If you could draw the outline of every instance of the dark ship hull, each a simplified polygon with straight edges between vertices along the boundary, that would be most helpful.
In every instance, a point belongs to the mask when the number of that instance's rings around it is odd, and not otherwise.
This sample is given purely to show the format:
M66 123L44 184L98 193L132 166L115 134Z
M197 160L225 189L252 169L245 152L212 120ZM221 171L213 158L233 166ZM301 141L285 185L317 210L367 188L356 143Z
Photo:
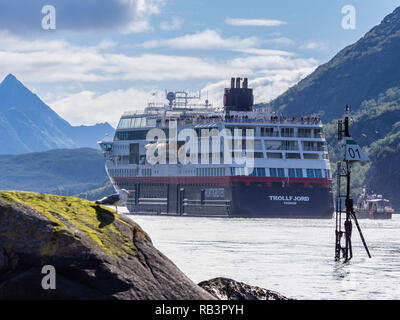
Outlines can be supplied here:
M332 218L334 210L332 192L330 188L330 181L325 181L326 185L309 182L314 179L305 179L306 183L289 183L275 179L260 179L247 177L238 181L229 177L215 177L206 179L197 177L170 178L163 182L158 179L118 178L113 178L114 182L118 187L130 190L131 195L127 205L130 214L147 215L198 216L207 217L243 217L266 218L303 218L328 219Z

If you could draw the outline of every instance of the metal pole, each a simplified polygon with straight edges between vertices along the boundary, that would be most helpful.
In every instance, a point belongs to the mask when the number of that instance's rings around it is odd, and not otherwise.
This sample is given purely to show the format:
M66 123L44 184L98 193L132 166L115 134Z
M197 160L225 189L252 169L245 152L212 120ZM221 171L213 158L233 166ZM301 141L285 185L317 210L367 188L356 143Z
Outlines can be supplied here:
M353 200L350 196L351 176L351 169L352 161L348 160L345 154L343 161L338 163L337 170L338 177L337 182L336 221L336 237L335 258L336 262L340 260L340 252L342 251L345 262L349 261L353 257L351 237L352 233L352 223L351 219L353 218L361 238L362 242L367 253L370 259L371 256L354 211ZM343 169L342 164L346 164L345 174L346 178L346 196L345 200L346 212L346 216L344 224L344 232L341 229L341 214L342 210L341 205L341 177L345 175L342 174ZM346 105L346 116L344 122L344 128L342 127L343 123L340 119L338 122L338 141L342 140L344 133L344 137L350 137L349 130L349 120L348 113L349 109ZM345 247L341 248L341 237L344 233L345 236Z
M367 253L370 259L371 258L372 258L367 245L362 232L360 227L358 223L358 221L354 212L352 212L352 217L354 220L360 235L362 242Z

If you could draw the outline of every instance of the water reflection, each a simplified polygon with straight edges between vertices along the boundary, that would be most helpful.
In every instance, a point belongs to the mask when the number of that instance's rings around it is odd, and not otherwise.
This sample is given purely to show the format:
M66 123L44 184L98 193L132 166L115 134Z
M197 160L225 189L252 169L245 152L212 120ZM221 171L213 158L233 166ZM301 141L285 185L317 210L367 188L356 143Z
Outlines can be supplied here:
M394 216L393 220L384 221L362 220L360 224L373 258L368 258L358 234L353 234L353 260L346 263L334 261L335 225L334 220L295 220L273 219L231 219L145 216L132 216L150 235L155 246L165 254L192 279L196 282L219 276L224 276L277 291L290 297L301 299L400 299L400 291L397 284L400 277L400 235L397 231L400 227L400 216Z

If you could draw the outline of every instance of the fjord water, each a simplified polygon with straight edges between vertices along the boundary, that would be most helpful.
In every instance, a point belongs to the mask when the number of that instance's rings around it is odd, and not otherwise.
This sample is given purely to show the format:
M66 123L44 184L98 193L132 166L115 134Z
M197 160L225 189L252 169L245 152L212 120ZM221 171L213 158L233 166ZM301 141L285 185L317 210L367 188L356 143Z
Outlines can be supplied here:
M178 217L136 216L129 216L148 232L157 248L171 259L188 277L197 282L215 277L222 276L266 288L296 299L400 299L400 290L398 285L400 278L400 215L394 215L393 220L359 220L360 224L373 257L369 260L354 225L353 230L353 246L354 258L350 263L334 262L334 234L335 220L244 219L200 218Z

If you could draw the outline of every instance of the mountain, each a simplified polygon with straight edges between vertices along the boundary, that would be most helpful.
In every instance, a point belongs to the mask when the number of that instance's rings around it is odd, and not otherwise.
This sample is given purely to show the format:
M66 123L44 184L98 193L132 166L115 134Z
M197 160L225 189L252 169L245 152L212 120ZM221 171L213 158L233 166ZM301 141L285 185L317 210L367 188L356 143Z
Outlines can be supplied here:
M0 190L16 190L42 192L63 195L76 195L92 190L99 189L99 192L93 194L93 198L99 196L103 193L112 192L112 186L108 184L108 189L100 189L105 185L108 180L105 170L105 159L99 150L87 148L80 148L78 149L60 149L43 152L23 154L19 155L0 155ZM82 196L90 199L90 194Z
M378 98L383 93L392 88L396 89L400 87L400 6L391 14L384 18L382 22L367 33L356 43L345 48L327 63L320 66L311 74L276 99L267 104L270 108L289 115L300 116L307 114L315 114L321 116L326 122L342 116L346 103L355 111L362 107L363 102Z
M9 74L0 85L0 146L1 144L0 154L19 154L23 153L44 151L52 149L65 148L90 147L97 148L96 144L106 133L113 134L115 130L107 123L99 124L92 126L72 126L49 107L35 94L28 89L13 75Z
M345 106L350 105L352 122L350 128L350 132L371 159L371 163L361 163L353 166L353 198L365 185L371 191L382 194L391 200L395 207L400 211L400 199L397 194L400 187L400 46L400 6L358 41L340 51L333 59L317 68L314 72L274 100L264 105L278 112L291 116L319 115L326 124L325 128L333 171L335 171L335 162L339 160L338 155L339 149L336 136L337 126L337 119L342 118Z

